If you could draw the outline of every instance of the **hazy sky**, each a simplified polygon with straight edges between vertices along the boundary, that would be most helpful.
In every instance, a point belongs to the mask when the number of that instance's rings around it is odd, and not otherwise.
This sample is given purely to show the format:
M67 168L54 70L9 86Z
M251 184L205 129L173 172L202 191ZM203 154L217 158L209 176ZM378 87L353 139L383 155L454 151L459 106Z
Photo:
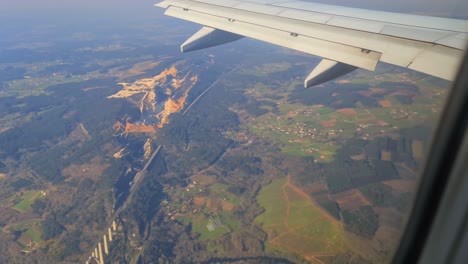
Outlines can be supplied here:
M356 7L386 10L390 11L446 13L454 15L463 15L468 13L468 1L464 0L315 0L317 1L305 0L312 2L317 2L333 4L338 4ZM114 9L144 9L153 8L152 5L162 0L0 0L0 11L5 11L9 9L56 9L73 8L86 9L84 8L99 9L105 8Z
M114 7L123 8L144 8L158 2L153 0L86 0L0 0L0 9L4 9L13 8L17 9L20 8L83 8L103 8L105 7L110 8Z

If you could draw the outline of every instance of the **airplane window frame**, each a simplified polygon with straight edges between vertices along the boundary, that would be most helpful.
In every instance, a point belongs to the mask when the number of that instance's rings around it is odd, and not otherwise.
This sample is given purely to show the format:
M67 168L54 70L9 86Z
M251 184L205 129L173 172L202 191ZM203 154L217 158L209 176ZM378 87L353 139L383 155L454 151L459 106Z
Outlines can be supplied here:
M468 116L468 53L466 52L458 70L458 74L447 99L444 110L441 114L437 129L432 139L432 144L421 175L419 188L415 197L413 208L410 214L392 263L467 263L462 261L468 259L468 252L464 252L462 245L466 245L468 237L467 227L468 221L462 221L468 218L468 179L466 179L466 169L468 158L468 134L467 130ZM447 210L451 210L452 214L447 215ZM445 233L445 241L440 235ZM442 243L444 243L444 247L436 247ZM430 256L438 256L438 259L430 258ZM458 210L454 215L452 210ZM458 200L458 204L451 203Z

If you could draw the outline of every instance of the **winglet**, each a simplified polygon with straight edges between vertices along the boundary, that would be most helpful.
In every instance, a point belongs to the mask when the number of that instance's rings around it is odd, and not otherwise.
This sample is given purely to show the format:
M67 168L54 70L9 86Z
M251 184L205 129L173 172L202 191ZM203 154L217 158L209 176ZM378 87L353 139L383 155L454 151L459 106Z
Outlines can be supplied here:
M305 80L304 83L305 88L307 88L321 84L339 77L351 72L357 69L357 67L350 65L334 61L323 59L314 69Z

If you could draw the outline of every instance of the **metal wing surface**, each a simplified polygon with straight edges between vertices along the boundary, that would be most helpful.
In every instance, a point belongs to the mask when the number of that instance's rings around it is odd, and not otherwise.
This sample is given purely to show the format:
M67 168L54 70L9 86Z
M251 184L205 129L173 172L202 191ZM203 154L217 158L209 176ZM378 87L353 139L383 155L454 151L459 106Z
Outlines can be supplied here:
M245 36L322 57L322 61L305 80L305 86L309 87L335 78L358 68L374 70L379 61L411 69L451 81L454 79L468 39L468 21L444 18L385 12L290 0L252 0L248 1L238 0L166 0L155 5L167 9L164 14L200 24L204 26L181 46L182 51L189 51L218 45L233 41Z

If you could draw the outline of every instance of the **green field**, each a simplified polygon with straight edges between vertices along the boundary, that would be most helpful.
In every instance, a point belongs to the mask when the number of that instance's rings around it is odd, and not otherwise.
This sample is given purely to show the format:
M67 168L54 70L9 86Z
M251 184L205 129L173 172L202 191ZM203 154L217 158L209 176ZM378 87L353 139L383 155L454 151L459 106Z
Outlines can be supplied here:
M207 224L209 223L209 219L205 216L202 214L200 214L193 218L192 219L192 230L195 232L200 234L199 240L215 240L220 238L225 234L229 232L229 228L225 225L221 227L216 228L214 231L209 231L207 228Z
M222 213L221 215L217 216L222 220L223 226L219 227L212 231L208 230L207 226L210 222L210 217L209 217L202 213L200 213L194 216L185 216L178 219L187 224L190 223L192 224L192 232L200 234L199 240L210 240L214 241L219 239L226 234L234 230L238 229L239 225L236 219L226 213Z
M350 93L350 96L360 96L374 102L375 106L364 105L363 101L356 101L354 105L343 109L335 109L335 103L339 103L341 99L330 99L334 96L339 96L342 91L337 89L336 93L328 95L322 94L324 101L323 105L319 104L306 105L287 98L294 95L299 84L296 80L285 82L277 87L272 87L259 82L246 90L246 94L259 102L268 101L276 104L276 110L272 107L266 108L269 112L251 119L241 127L256 136L277 143L283 153L293 156L312 157L318 162L331 162L345 139L360 138L368 140L378 137L392 136L402 129L426 124L437 119L448 91L447 87L448 83L435 82L431 77L408 76L399 73L387 72L388 69L381 68L375 74L358 70L351 80L344 80L352 85L358 84L370 85L370 87ZM257 66L254 72L287 71L287 64L270 65L266 64L262 66ZM282 99L272 100L268 98L274 94ZM389 82L395 83L395 88L389 87ZM345 92L347 84L340 84ZM414 89L406 88L406 85L413 85ZM402 96L411 102L404 103ZM250 74L245 70L242 74ZM322 89L320 86L312 89ZM416 81L410 82L411 77ZM399 89L398 83L403 84Z
M324 162L331 161L338 147L333 144L333 137L328 135L332 128L325 128L319 123L327 120L336 119L338 124L344 124L336 129L340 129L350 125L341 120L346 119L328 108L319 109L316 113L321 112L326 113L317 118L305 115L298 110L305 107L299 105L289 104L285 103L281 105L281 116L275 116L270 113L257 118L246 126L248 130L261 137L267 138L282 145L281 149L283 153L294 156L299 156L304 157L309 156L313 156L317 159ZM299 113L293 117L284 117L290 111L298 111ZM342 131L340 136L346 133L351 134L347 131Z
M209 188L211 194L222 199L225 199L226 201L231 203L235 205L239 205L240 201L239 197L236 196L229 192L228 189L229 186L225 184L220 183L216 183L212 185Z
M288 179L277 179L261 190L257 200L260 205L265 208L265 212L256 218L255 222L259 224L268 234L268 247L275 249L293 252L306 258L314 257L314 255L335 255L343 250L343 244L344 234L340 223L329 216L313 203L314 202L300 190L289 182Z
M27 211L37 198L41 196L41 191L28 191L24 193L21 198L22 200L14 205L13 208L20 211Z
M18 242L25 246L31 241L37 242L41 242L41 233L42 235L41 225L39 220L31 220L29 221L23 222L15 225L11 227L12 232L13 231L21 231L22 233L20 237L18 238Z
M197 215L189 214L178 219L187 224L191 223L192 227L192 232L200 234L199 240L209 240L213 241L219 239L226 234L239 230L240 226L238 219L234 216L232 211L227 211L219 210L218 204L222 202L228 202L235 206L238 206L240 202L239 198L228 191L228 185L217 183L208 186L210 195L205 197L210 200L211 206L209 207L203 206ZM223 225L211 231L206 227L210 223L210 219L218 218Z

